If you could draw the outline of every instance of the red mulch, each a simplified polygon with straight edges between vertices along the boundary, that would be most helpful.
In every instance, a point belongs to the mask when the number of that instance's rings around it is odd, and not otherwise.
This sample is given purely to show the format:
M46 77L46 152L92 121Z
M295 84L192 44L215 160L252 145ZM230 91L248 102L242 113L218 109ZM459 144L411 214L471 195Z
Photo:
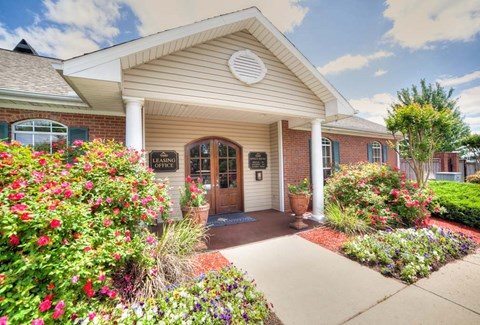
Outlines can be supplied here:
M341 246L350 238L346 234L342 233L330 228L324 227L317 228L297 234L299 236L334 252L341 252Z
M473 228L467 226L456 222L441 219L435 218L431 218L431 224L457 232L460 232L468 236L474 237L473 238L473 240L478 244L480 244L480 230Z
M230 265L230 262L219 252L208 252L210 253L199 254L194 257L197 263L197 265L194 276L200 275L201 273L205 273L209 271L216 271Z

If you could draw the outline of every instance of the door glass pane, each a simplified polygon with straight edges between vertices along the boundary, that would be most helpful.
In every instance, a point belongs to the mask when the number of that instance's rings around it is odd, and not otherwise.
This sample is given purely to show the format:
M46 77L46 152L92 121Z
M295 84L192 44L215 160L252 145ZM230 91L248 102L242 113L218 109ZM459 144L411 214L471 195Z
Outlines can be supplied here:
M221 157L227 157L227 146L225 144L221 143L219 143L218 146L218 156Z
M229 187L232 188L236 188L237 186L237 174L235 173L230 173L229 176Z
M229 159L229 171L231 172L235 172L236 170L236 159Z
M228 179L227 174L220 174L219 177L219 182L220 188L228 188Z
M199 146L196 146L190 149L190 156L191 158L195 158L199 157Z
M211 178L209 174L207 175L202 174L203 188L207 191L211 190Z
M210 170L210 159L202 159L201 162L201 169L202 173L209 172Z
M200 160L198 159L191 159L190 162L190 173L193 178L193 174L199 173L200 169Z
M227 172L227 167L228 159L219 159L219 172L222 173Z
M228 148L228 156L231 158L235 158L236 156L236 149L230 146Z
M210 144L208 143L204 143L206 144L201 144L200 146L201 156L204 157L210 157Z

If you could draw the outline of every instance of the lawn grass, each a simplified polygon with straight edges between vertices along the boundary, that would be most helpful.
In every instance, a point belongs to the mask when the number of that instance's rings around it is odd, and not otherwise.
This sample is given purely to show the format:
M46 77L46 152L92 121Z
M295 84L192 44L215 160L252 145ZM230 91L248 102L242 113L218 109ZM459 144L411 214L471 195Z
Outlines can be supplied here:
M438 203L446 209L446 212L434 213L433 216L441 218L456 221L472 227L480 229L480 184L451 182L445 181L431 181L427 184L432 187L437 197Z

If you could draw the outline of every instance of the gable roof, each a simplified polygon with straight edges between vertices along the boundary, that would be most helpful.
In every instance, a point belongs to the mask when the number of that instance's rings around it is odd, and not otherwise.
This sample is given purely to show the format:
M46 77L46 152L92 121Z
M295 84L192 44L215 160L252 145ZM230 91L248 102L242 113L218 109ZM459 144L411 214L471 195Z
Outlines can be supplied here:
M392 134L385 126L357 116L352 116L329 122L323 124L323 131L326 132L336 133L357 134L361 134L365 136L379 136L383 138L387 138L392 139ZM396 134L395 137L396 138L402 137L400 135Z
M337 119L352 115L355 111L346 100L320 73L272 23L265 18L257 8L251 8L219 16L188 25L172 29L73 58L67 60L57 67L62 73L72 87L93 106L100 105L106 103L105 98L100 98L95 92L102 83L111 91L109 95L111 100L116 94L121 95L121 87L116 87L113 83L121 83L122 71L178 51L227 35L243 30L246 30L254 36L299 78L326 106L327 115ZM85 79L96 79L96 89L90 89L85 83ZM122 106L121 99L114 104ZM88 96L90 91L93 96Z
M13 50L13 52L25 53L27 54L38 55L34 48L24 39L22 39L15 47Z

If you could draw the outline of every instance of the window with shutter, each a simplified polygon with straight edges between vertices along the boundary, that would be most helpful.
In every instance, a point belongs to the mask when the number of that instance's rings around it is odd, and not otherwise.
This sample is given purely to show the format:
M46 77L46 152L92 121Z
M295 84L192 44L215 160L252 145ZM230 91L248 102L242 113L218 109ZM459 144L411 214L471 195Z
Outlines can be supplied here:
M9 126L7 122L0 122L0 142L1 140L6 141L8 141L8 126Z

